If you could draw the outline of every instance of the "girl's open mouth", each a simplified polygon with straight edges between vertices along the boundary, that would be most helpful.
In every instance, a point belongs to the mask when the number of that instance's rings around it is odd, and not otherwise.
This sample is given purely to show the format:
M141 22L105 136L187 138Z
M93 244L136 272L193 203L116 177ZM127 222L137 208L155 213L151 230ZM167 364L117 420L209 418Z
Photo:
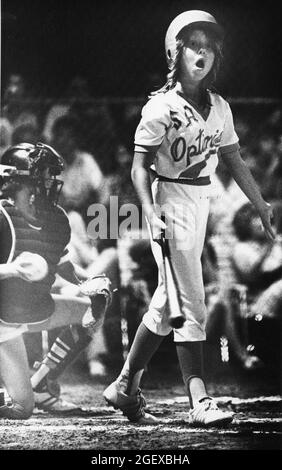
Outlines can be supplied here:
M196 64L195 64L197 68L203 69L205 65L205 63L203 59L201 58L197 60Z

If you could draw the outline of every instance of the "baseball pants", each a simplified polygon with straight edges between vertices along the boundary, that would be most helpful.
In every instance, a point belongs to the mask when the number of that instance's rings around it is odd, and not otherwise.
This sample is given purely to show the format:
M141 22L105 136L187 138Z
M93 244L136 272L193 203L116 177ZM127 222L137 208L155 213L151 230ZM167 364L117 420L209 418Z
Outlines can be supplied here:
M206 317L205 296L202 273L201 257L204 243L210 202L211 190L210 185L197 186L154 180L152 187L153 197L157 210L165 214L167 228L166 235L169 239L169 246L172 264L180 296L182 306L186 320L182 328L174 330L174 341L181 342L202 341L206 339L205 327L206 323ZM152 251L158 266L159 271L157 288L153 296L148 310L143 317L143 322L148 329L154 333L163 336L168 335L172 330L168 322L167 292L165 286L162 254L160 244L151 240Z

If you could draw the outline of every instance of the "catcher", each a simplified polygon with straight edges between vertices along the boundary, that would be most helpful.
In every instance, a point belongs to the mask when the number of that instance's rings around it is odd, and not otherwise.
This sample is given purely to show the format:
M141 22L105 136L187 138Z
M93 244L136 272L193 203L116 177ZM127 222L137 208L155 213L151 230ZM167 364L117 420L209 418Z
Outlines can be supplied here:
M15 419L26 419L32 414L35 404L44 409L50 409L59 399L59 390L55 380L58 376L90 342L92 332L102 324L105 312L111 301L110 280L104 275L91 279L87 279L84 271L69 261L66 247L70 238L70 229L67 214L56 204L63 183L56 177L61 173L63 166L62 159L52 147L39 143L35 145L21 143L8 149L2 156L0 168L0 179L2 198L0 208L0 378L9 398L4 405L0 406L0 417ZM31 379L27 355L22 333L47 330L67 326L55 341L47 355ZM61 295L50 294L57 273L71 283L80 284L80 297L67 298Z

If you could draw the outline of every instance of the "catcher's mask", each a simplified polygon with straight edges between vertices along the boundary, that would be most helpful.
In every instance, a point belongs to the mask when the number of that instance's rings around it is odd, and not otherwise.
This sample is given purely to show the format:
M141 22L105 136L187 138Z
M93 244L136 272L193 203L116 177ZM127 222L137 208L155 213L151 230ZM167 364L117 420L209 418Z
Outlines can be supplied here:
M13 197L18 188L24 184L32 185L34 189L35 203L39 205L46 203L56 205L64 182L56 178L63 171L63 158L50 146L39 142L35 145L27 143L21 143L11 147L5 151L1 158L0 171L0 186L3 197Z

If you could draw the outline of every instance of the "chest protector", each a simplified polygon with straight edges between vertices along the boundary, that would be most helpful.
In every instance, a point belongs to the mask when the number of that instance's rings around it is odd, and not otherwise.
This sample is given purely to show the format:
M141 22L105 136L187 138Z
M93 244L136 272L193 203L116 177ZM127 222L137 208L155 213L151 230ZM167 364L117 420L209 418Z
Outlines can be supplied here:
M49 207L40 211L40 216L37 220L35 225L31 225L23 216L19 210L7 202L3 204L6 214L6 218L0 210L1 225L0 224L1 258L3 263L3 258L8 259L12 242L11 227L7 219L7 213L14 230L14 234L15 239L13 259L25 250L43 256L47 262L49 270L48 274L44 279L34 282L28 282L17 278L5 279L0 282L0 316L1 320L9 323L32 323L41 321L49 317L54 312L54 303L50 293L52 285L54 282L58 263L63 254L70 239L70 228L67 216L61 207Z

